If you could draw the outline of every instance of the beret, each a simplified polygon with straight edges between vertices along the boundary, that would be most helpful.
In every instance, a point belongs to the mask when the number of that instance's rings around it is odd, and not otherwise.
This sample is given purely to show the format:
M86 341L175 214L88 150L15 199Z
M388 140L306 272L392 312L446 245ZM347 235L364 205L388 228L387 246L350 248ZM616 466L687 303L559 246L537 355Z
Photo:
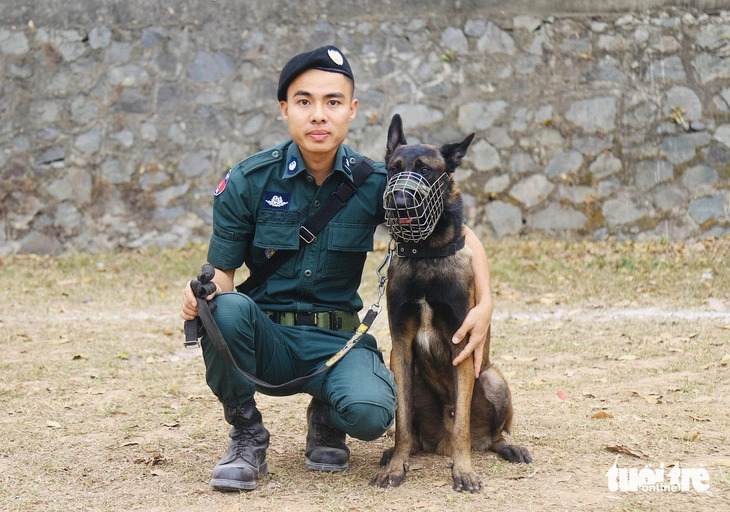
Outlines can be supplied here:
M280 74L277 92L278 101L285 101L289 85L301 74L306 71L312 69L340 73L346 76L354 82L354 78L349 64L347 60L339 49L333 46L324 46L309 52L299 54L294 57L285 65Z

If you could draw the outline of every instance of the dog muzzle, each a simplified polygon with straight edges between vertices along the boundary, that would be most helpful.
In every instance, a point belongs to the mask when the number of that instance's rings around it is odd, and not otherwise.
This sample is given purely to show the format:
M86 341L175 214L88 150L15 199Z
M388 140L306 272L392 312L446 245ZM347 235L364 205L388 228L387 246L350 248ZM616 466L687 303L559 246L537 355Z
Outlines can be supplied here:
M424 176L416 172L404 171L394 175L388 181L383 198L387 228L392 237L401 242L419 242L425 240L433 231L444 209L443 193L447 180L444 173L433 183L429 183Z

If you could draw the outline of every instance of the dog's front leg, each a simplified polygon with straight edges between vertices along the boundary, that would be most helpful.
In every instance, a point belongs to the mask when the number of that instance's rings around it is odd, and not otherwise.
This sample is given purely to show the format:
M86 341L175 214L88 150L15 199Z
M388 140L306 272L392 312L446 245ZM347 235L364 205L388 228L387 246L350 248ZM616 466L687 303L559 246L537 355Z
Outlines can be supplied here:
M473 366L473 357L470 356L453 369L456 391L454 426L451 443L453 464L452 473L454 484L454 490L461 491L477 492L481 489L482 483L473 469L471 458L471 447L470 428L471 406L474 385Z
M408 467L408 460L414 443L413 422L413 379L414 373L412 343L412 338L400 336L393 334L393 338L390 367L393 372L397 391L397 400L395 446L388 462L372 479L371 485L383 488L397 487L404 481Z

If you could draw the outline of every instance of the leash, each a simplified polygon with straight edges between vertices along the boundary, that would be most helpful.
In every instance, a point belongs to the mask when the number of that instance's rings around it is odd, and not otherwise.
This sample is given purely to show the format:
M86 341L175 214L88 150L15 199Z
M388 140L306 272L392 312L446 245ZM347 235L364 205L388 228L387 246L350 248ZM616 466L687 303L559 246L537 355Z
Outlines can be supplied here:
M329 370L360 342L364 335L369 329L382 309L380 302L385 290L387 275L381 272L388 265L392 257L393 249L389 247L385 258L376 271L379 280L377 301L371 305L357 329L344 346L321 366L311 373L278 385L270 384L241 369L237 364L213 317L213 312L216 307L215 301L206 301L205 297L216 291L216 285L212 281L215 271L210 264L203 265L201 273L196 280L191 281L191 288L196 296L199 316L193 320L184 322L185 338L184 347L189 348L200 347L198 333L201 323L213 345L226 362L249 381L257 386L261 390L277 392L287 391L298 387L308 380Z

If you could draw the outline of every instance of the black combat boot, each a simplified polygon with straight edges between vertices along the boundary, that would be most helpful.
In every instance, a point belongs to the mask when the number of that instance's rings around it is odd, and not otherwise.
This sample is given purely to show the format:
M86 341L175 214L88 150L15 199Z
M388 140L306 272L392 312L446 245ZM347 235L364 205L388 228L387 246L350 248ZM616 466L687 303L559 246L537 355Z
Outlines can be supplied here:
M224 407L225 420L233 426L229 433L231 440L227 450L223 457L213 469L212 474L211 486L219 490L226 491L253 490L256 486L258 474L267 475L268 471L267 464L265 460L266 450L269 445L269 431L263 426L261 413L256 408L255 402L252 398L249 402L235 407Z
M327 414L327 408L324 402L316 398L312 398L307 410L308 433L307 433L305 454L306 458L306 467L311 470L337 472L347 470L350 451L345 442L346 434L335 427Z

